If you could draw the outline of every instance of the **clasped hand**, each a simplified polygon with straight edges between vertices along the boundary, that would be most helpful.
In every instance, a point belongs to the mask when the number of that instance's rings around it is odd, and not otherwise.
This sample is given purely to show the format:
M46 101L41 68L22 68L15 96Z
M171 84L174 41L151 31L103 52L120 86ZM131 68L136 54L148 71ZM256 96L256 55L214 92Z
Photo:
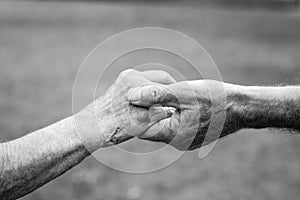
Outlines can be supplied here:
M230 85L216 81L192 81L176 82L167 72L156 70L142 72L134 70L126 70L121 73L116 80L103 96L100 97L80 112L92 114L101 130L90 131L90 140L85 141L86 145L94 149L123 142L134 137L157 142L164 142L172 145L179 150L191 150L213 142L221 136L237 131L239 126L231 121L234 117L230 111L231 105L222 96L218 97L219 104L213 108L209 88L225 87L225 91L229 92ZM228 111L224 127L221 129L222 133L218 133L206 135L209 126L211 122L211 117L212 113L223 113ZM207 87L207 83L212 87Z

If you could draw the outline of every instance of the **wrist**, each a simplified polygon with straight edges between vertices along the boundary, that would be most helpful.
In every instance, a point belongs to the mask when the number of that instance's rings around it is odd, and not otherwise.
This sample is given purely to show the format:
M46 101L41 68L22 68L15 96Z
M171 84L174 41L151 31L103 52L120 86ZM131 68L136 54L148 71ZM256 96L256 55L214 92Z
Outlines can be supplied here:
M224 135L229 134L225 132L227 132L231 133L247 127L244 125L244 118L242 108L245 103L243 102L246 102L248 97L247 96L244 92L244 90L243 86L233 84L225 83L224 84L224 88L226 96L226 104L225 108L226 110L226 119L225 124L229 124L226 131L226 125L223 131L225 131Z
M116 127L114 118L111 108L112 107L111 102L111 98L105 95L100 97L86 107L74 116L77 132L78 135L84 145L91 153L95 151L100 148L109 146L114 144L112 142L112 137L116 131Z

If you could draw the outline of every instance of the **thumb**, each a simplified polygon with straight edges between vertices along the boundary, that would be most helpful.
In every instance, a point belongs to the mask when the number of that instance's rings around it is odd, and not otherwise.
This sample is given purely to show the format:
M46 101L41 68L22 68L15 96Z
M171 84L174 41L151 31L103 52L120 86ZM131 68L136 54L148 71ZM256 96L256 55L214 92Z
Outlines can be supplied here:
M156 84L150 84L152 85L147 85L134 88L131 88L128 92L128 98L130 103L136 105L146 107L151 107L151 106L156 104L165 106L169 106L179 108L179 103L178 99L175 94L170 88L168 85Z

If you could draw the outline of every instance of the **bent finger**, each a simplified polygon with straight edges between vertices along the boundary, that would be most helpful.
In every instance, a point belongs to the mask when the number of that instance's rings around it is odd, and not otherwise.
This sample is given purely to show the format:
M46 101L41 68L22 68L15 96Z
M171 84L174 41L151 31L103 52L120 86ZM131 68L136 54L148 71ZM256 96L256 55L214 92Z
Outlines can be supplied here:
M166 118L156 123L152 126L143 134L137 137L144 140L145 140L157 142L161 142L168 143L173 139L174 135L173 135L174 133L170 127L170 125L172 118Z
M143 76L152 82L154 82L164 84L169 84L176 83L176 80L168 73L162 70L151 70L147 71L143 71L142 74Z
M151 106L156 104L178 108L180 104L174 92L167 86L159 84L150 84L152 85L147 85L134 88L131 88L128 92L128 97L130 104L146 107L151 107Z
M155 105L149 108L149 115L151 123L155 123L167 118L171 117L176 111L176 109L172 107L162 107L158 105L159 106Z

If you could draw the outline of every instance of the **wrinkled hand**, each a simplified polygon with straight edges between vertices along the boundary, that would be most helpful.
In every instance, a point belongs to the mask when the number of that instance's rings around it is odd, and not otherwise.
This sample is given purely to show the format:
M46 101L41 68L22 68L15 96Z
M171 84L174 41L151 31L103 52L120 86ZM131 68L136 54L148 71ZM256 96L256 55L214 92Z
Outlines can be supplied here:
M80 112L77 118L77 123L79 127L79 134L82 141L89 150L93 151L100 147L107 146L120 143L143 133L156 122L171 116L173 109L154 106L148 108L129 105L128 94L129 89L142 85L150 85L154 84L153 82L164 84L170 84L176 82L167 72L155 70L142 72L134 70L126 70L121 73L117 79L107 91L105 94L96 100Z
M192 150L208 144L230 133L232 133L240 129L240 128L237 122L237 117L234 112L234 98L230 98L233 92L234 85L210 80L200 80L198 81L189 81L176 83L168 85L154 84L156 85L148 85L136 88L130 90L131 95L130 100L131 104L139 106L149 107L156 104L163 106L169 106L175 108L176 110L172 116L155 124L144 134L139 136L139 138L154 141L169 143L179 150Z

